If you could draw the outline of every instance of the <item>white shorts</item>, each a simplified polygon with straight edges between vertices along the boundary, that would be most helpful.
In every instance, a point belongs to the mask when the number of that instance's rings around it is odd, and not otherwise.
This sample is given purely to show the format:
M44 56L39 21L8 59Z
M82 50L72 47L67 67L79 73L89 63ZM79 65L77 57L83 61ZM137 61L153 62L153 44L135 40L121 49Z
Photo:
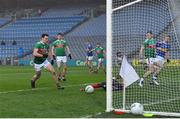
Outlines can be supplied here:
M156 56L156 58L154 58L154 63L155 63L161 67L163 67L163 66L165 62L164 58L160 56Z
M98 61L100 63L102 63L104 60L104 58L99 58Z
M47 68L50 64L48 60L46 60L41 64L36 64L34 63L35 72L36 71L41 71L41 69L42 67Z
M93 56L86 56L86 58L88 61L92 61L93 60Z
M160 67L164 67L163 66L165 62L163 57L157 56L155 57L157 58L148 58L147 57L146 62L149 66L149 64L156 64L160 66Z
M145 59L147 64L149 65L150 64L154 64L155 58L148 58L146 59Z
M67 57L65 56L57 56L56 59L57 62L61 62L66 63L67 61Z

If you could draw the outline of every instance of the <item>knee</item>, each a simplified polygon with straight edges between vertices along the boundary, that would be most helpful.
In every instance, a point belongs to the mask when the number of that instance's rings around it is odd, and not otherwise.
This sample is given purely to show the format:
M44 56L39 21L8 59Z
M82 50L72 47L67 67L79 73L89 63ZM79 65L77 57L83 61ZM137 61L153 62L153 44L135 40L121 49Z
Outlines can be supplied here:
M56 75L55 71L52 71L52 75Z
M40 79L41 73L37 73L35 76L38 80L39 77Z

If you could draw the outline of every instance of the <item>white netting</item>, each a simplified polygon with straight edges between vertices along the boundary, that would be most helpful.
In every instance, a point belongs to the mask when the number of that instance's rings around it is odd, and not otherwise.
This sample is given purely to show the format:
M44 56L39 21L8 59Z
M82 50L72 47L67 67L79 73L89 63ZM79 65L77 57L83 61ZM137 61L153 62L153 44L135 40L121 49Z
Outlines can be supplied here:
M112 15L112 37L113 72L113 76L117 76L119 73L119 65L117 61L118 60L117 56L117 52L121 52L121 54L126 55L129 61L133 66L141 78L145 72L144 66L138 62L139 60L139 52L142 45L145 40L147 31L152 31L154 38L157 42L163 40L165 35L170 35L171 39L169 52L171 63L165 63L165 65L158 75L158 79L159 85L152 84L150 85L152 75L147 77L144 82L143 87L139 87L138 82L133 83L133 84L126 88L126 102L125 109L129 110L132 103L138 102L144 105L144 109L147 111L170 112L180 113L180 77L179 79L180 73L180 65L176 62L180 62L180 45L178 40L176 36L176 33L174 29L174 21L176 17L171 15L171 10L169 4L172 1L164 0L145 0L121 9L114 11ZM122 104L123 96L123 92L121 89L117 91L113 91L113 108L118 109L122 109L123 103ZM136 0L113 0L113 8L116 8Z

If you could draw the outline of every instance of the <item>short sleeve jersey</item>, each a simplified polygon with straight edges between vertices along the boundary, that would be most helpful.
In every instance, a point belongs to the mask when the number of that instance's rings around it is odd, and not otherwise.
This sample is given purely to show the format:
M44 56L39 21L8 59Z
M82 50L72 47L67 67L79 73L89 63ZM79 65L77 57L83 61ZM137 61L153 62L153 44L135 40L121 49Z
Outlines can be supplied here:
M88 44L86 47L86 48L88 51L87 52L87 56L93 56L93 51L92 50L93 48L91 44Z
M144 48L145 54L145 58L155 58L155 55L156 43L155 39L151 38L152 39L146 39L144 42L144 47L145 49Z
M37 42L34 47L34 48L38 49L38 53L43 54L48 54L49 50L49 45L44 43L40 41L41 42ZM34 59L34 63L37 64L41 64L47 59L47 55L45 58L45 56L41 57L36 57L35 55Z
M96 47L95 50L97 54L97 57L100 58L104 58L104 52L103 54L104 48L100 47Z
M52 46L56 47L55 48L55 52L56 56L66 56L66 51L65 50L67 46L67 42L64 40L57 40L53 42Z
M166 42L157 42L156 45L156 54L157 56L161 56L161 57L165 58L165 54L169 51L170 47L170 45Z

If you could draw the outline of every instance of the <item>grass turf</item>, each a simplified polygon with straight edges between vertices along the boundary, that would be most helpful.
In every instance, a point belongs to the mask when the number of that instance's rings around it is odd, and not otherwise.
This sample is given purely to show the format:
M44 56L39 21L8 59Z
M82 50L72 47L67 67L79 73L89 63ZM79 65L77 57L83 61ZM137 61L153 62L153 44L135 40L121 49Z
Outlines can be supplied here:
M67 81L63 82L64 87L65 85L65 90L57 90L51 76L47 71L43 70L42 77L38 80L37 85L37 90L31 90L30 85L30 80L34 73L33 67L22 67L0 66L0 92L5 92L0 94L0 117L58 117L83 117L89 115L93 115L99 112L103 112L105 109L105 91L103 90L96 91L92 94L87 94L78 90L86 84L104 81L106 76L101 72L98 74L89 74L86 68L80 67L70 67L67 76ZM21 90L23 91L16 91Z
M78 90L82 87L85 87L85 84L100 82L105 80L105 76L102 71L97 74L89 74L86 67L68 67L67 81L63 82L64 87L65 85L65 90L57 90L51 76L47 71L43 70L42 77L38 81L36 90L31 90L30 85L30 80L34 73L33 67L19 66L0 66L0 118L11 117L15 117L19 118L24 117L34 117L32 118L44 117L53 118L60 117L64 118L69 117L77 117L75 118L84 117L91 117L104 118L102 117L111 118L122 118L120 117L127 118L127 117L134 118L144 118L140 115L135 116L135 115L128 114L120 115L116 115L112 113L105 113L105 92L102 88L97 90L92 94L87 94ZM128 89L131 94L134 86L138 90L143 90L138 88L136 83L134 84ZM165 92L164 90L169 88L162 86L161 91ZM147 86L144 90L148 91L151 86ZM126 95L131 97L139 100L136 95L134 98L132 95ZM179 75L179 72L174 72L175 74ZM160 77L162 78L168 74L166 72L166 75ZM152 116L159 118L161 116ZM179 106L174 107L178 109ZM168 81L164 82L168 84ZM151 96L157 96L155 94ZM180 104L177 101L176 104ZM148 85L147 83L144 85ZM138 95L138 93L135 94Z

